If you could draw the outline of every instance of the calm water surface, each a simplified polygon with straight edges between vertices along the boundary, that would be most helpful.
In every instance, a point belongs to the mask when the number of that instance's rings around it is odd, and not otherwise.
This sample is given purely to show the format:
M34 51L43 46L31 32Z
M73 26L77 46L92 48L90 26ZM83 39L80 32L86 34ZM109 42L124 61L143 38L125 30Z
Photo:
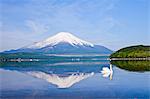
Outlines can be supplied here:
M150 72L133 72L125 70L119 68L114 65L112 65L112 71L114 72L106 72L105 74L101 73L101 71L107 69L105 68L110 69L110 64L108 60L104 60L104 58L98 59L100 60L93 59L93 61L89 60L84 61L78 60L79 61L55 62L33 62L7 63L3 63L0 68L0 97L8 99L8 98L21 99L19 98L39 99L43 98L54 99L63 99L61 98L68 99L72 98L79 99L84 99L89 98L87 99L100 98L142 98L146 99L150 98L150 86L149 78Z

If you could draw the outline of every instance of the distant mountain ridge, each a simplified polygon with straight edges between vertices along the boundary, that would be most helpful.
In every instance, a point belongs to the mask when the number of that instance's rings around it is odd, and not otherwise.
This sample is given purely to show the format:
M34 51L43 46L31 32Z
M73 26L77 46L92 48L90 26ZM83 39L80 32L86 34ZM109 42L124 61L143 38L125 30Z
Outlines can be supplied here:
M91 54L111 54L112 52L111 50L103 46L97 45L95 45L89 42L82 40L75 36L70 33L66 32L61 32L40 42L38 42L28 46L15 50L6 51L3 53L17 53L21 52L34 53L39 53L56 54L88 54L86 53Z

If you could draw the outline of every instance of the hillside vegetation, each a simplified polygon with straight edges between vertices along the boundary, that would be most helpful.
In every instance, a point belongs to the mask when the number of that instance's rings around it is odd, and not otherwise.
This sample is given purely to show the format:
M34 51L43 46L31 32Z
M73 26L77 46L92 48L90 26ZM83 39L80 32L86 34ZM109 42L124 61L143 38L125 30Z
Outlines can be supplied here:
M136 46L132 46L124 48L121 49L117 51L112 54L111 54L110 58L146 58L150 57L150 46L138 45Z

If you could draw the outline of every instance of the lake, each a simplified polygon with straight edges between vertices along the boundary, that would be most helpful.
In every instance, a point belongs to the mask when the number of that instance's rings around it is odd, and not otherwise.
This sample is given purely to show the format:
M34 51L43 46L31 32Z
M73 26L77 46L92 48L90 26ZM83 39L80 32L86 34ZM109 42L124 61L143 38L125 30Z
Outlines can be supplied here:
M108 56L82 57L78 56L76 57L72 57L54 58L48 61L32 62L1 62L0 69L0 97L6 99L21 99L25 98L34 99L39 99L43 98L52 99L85 99L106 98L142 98L146 99L150 98L150 83L149 79L150 71L143 72L145 71L132 71L119 68L119 66L114 65L109 62ZM102 71L109 71L103 74ZM112 67L112 72L108 70ZM138 64L143 62L139 61Z

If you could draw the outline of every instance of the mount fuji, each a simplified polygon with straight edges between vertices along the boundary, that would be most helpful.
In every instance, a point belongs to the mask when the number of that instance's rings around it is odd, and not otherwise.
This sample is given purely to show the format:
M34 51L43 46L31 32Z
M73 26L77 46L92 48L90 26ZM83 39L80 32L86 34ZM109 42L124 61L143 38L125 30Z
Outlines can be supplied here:
M111 50L103 46L97 45L95 45L89 42L82 40L75 36L70 33L66 32L61 32L57 34L42 41L38 42L35 43L16 50L5 51L4 53L16 53L21 52L38 53L55 54L111 54L112 52Z

